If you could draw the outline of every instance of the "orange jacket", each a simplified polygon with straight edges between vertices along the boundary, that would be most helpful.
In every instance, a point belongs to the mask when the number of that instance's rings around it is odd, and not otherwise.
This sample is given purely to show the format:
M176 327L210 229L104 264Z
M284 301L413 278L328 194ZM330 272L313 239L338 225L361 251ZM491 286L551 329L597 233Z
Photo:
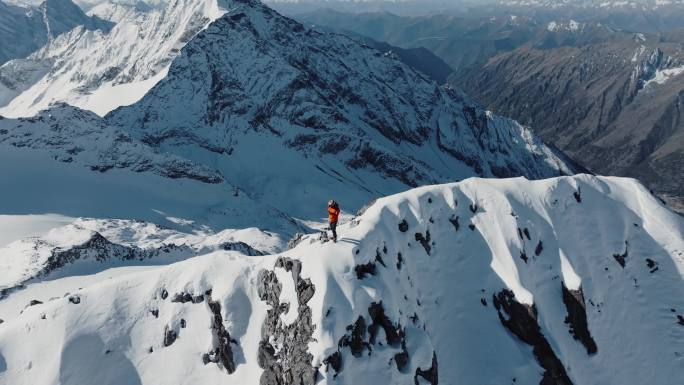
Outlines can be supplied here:
M330 223L334 223L338 222L338 218L340 213L340 211L339 207L328 206L329 221Z

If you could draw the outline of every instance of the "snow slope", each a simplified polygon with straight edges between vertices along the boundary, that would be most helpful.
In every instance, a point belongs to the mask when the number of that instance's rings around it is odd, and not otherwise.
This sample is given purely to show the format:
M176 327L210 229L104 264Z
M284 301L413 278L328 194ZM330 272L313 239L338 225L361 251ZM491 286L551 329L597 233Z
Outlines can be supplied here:
M635 180L582 175L537 181L469 179L455 184L426 186L380 200L341 229L337 245L306 235L292 250L276 255L247 257L234 252L217 251L163 267L121 268L81 277L78 284L69 278L31 283L0 301L0 384L87 384L96 376L101 384L237 383L242 384L355 384L362 383L569 384L676 384L684 373L684 285L684 220L663 206ZM31 299L42 302L24 308Z
M10 83L17 71L10 72L5 66L14 69L31 65L46 69L33 76L24 75L24 81L5 90L0 87L1 115L13 117L31 116L55 102L63 102L103 115L117 107L134 103L161 79L165 77L169 64L183 46L199 31L226 11L223 0L177 0L160 9L134 6L103 4L91 10L90 14L112 20L116 25L108 32L81 27L77 27L51 41L26 59L13 61L0 68L0 83Z
M112 24L97 17L88 16L76 5L69 0L44 0L34 6L22 4L18 6L5 2L0 2L0 41L4 42L0 46L0 64L4 64L8 60L25 57L59 35L79 26L92 30L98 29L107 31L111 28Z

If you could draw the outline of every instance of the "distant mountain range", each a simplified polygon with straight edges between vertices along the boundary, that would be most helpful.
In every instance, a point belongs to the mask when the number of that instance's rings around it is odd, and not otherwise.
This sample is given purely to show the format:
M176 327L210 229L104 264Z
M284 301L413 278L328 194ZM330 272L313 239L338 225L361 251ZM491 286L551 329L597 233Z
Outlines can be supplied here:
M596 42L550 48L528 45L494 56L481 68L457 72L450 79L496 111L513 117L530 126L546 140L555 144L591 170L603 174L632 176L638 178L680 207L684 207L684 173L681 166L684 162L684 34L652 35L616 33L611 38Z

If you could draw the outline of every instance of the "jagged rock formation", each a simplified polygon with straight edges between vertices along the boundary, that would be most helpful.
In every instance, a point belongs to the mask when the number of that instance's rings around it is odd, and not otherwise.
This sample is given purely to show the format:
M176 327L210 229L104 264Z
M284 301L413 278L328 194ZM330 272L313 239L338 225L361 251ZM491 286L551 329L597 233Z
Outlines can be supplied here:
M259 280L258 289L260 298L270 306L262 330L262 338L259 344L259 366L264 370L259 381L260 385L279 385L283 384L304 385L315 385L317 378L317 369L312 366L313 357L308 350L308 345L312 340L312 336L315 328L312 322L311 308L307 304L314 294L315 288L310 279L301 277L302 265L300 261L287 258L280 258L276 261L275 268L280 268L290 272L295 285L297 305L297 317L289 324L284 323L280 318L282 314L290 311L289 304L281 303L279 299L282 287L273 271L264 270L259 273Z
M576 339L580 341L585 346L588 355L597 353L598 349L597 345L592 337L589 329L587 320L585 299L581 288L574 290L569 289L562 283L563 300L568 314L566 320L570 327L570 331Z
M233 352L231 345L232 343L238 344L235 340L231 338L230 334L225 328L221 311L221 307L220 302L212 301L210 292L205 293L208 297L207 304L213 316L212 329L214 333L215 343L216 347L210 352L203 356L203 362L206 364L210 362L220 363L229 375L235 372L236 368Z
M493 302L499 316L500 321L508 330L527 344L533 347L533 352L539 364L545 371L543 374L540 385L572 385L572 382L568 376L566 370L561 362L553 351L547 340L541 332L537 320L537 309L533 306L526 306L516 301L514 293L508 290L503 290L493 296Z

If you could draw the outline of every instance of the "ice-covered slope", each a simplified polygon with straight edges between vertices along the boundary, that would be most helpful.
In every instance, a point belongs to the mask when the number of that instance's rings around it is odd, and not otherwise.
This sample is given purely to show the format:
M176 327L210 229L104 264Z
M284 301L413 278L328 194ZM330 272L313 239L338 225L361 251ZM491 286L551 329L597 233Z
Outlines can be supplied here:
M91 10L91 14L111 19L117 24L107 33L82 27L74 29L53 40L26 59L9 62L0 68L0 84L6 83L5 89L0 86L0 114L13 117L30 116L56 102L64 102L103 115L117 107L133 103L138 100L165 75L170 63L180 50L196 33L225 12L224 0L177 0L160 9L151 9L147 7L103 4ZM40 76L24 75L23 67L34 68L36 65L45 70L41 72L29 71ZM24 78L21 82L13 81L18 75Z
M291 250L279 255L247 257L233 252L215 252L164 267L119 268L93 275L31 283L0 302L0 382L8 384L86 384L96 376L100 384L238 383L243 384L365 384L379 382L398 384L608 384L676 384L684 374L684 220L663 206L635 180L581 175L530 182L522 178L501 180L470 179L456 184L423 187L379 200L363 214L340 229L339 243L324 243L309 235Z
M0 1L0 47L0 65L11 59L25 57L59 35L79 26L92 30L99 29L106 31L111 28L111 24L97 17L89 17L76 5L69 0L45 0L35 6L17 6Z
M385 55L344 36L317 32L279 14L256 1L231 1L229 13L211 24L184 47L169 69L169 74L136 104L113 111L105 118L111 124L158 148L214 167L230 177L232 182L252 195L293 215L310 218L321 210L314 202L325 202L333 195L350 208L358 208L371 198L403 190L409 186L456 180L471 176L523 176L540 178L572 173L572 169L561 157L516 122L487 112L458 90L442 87L389 55Z

